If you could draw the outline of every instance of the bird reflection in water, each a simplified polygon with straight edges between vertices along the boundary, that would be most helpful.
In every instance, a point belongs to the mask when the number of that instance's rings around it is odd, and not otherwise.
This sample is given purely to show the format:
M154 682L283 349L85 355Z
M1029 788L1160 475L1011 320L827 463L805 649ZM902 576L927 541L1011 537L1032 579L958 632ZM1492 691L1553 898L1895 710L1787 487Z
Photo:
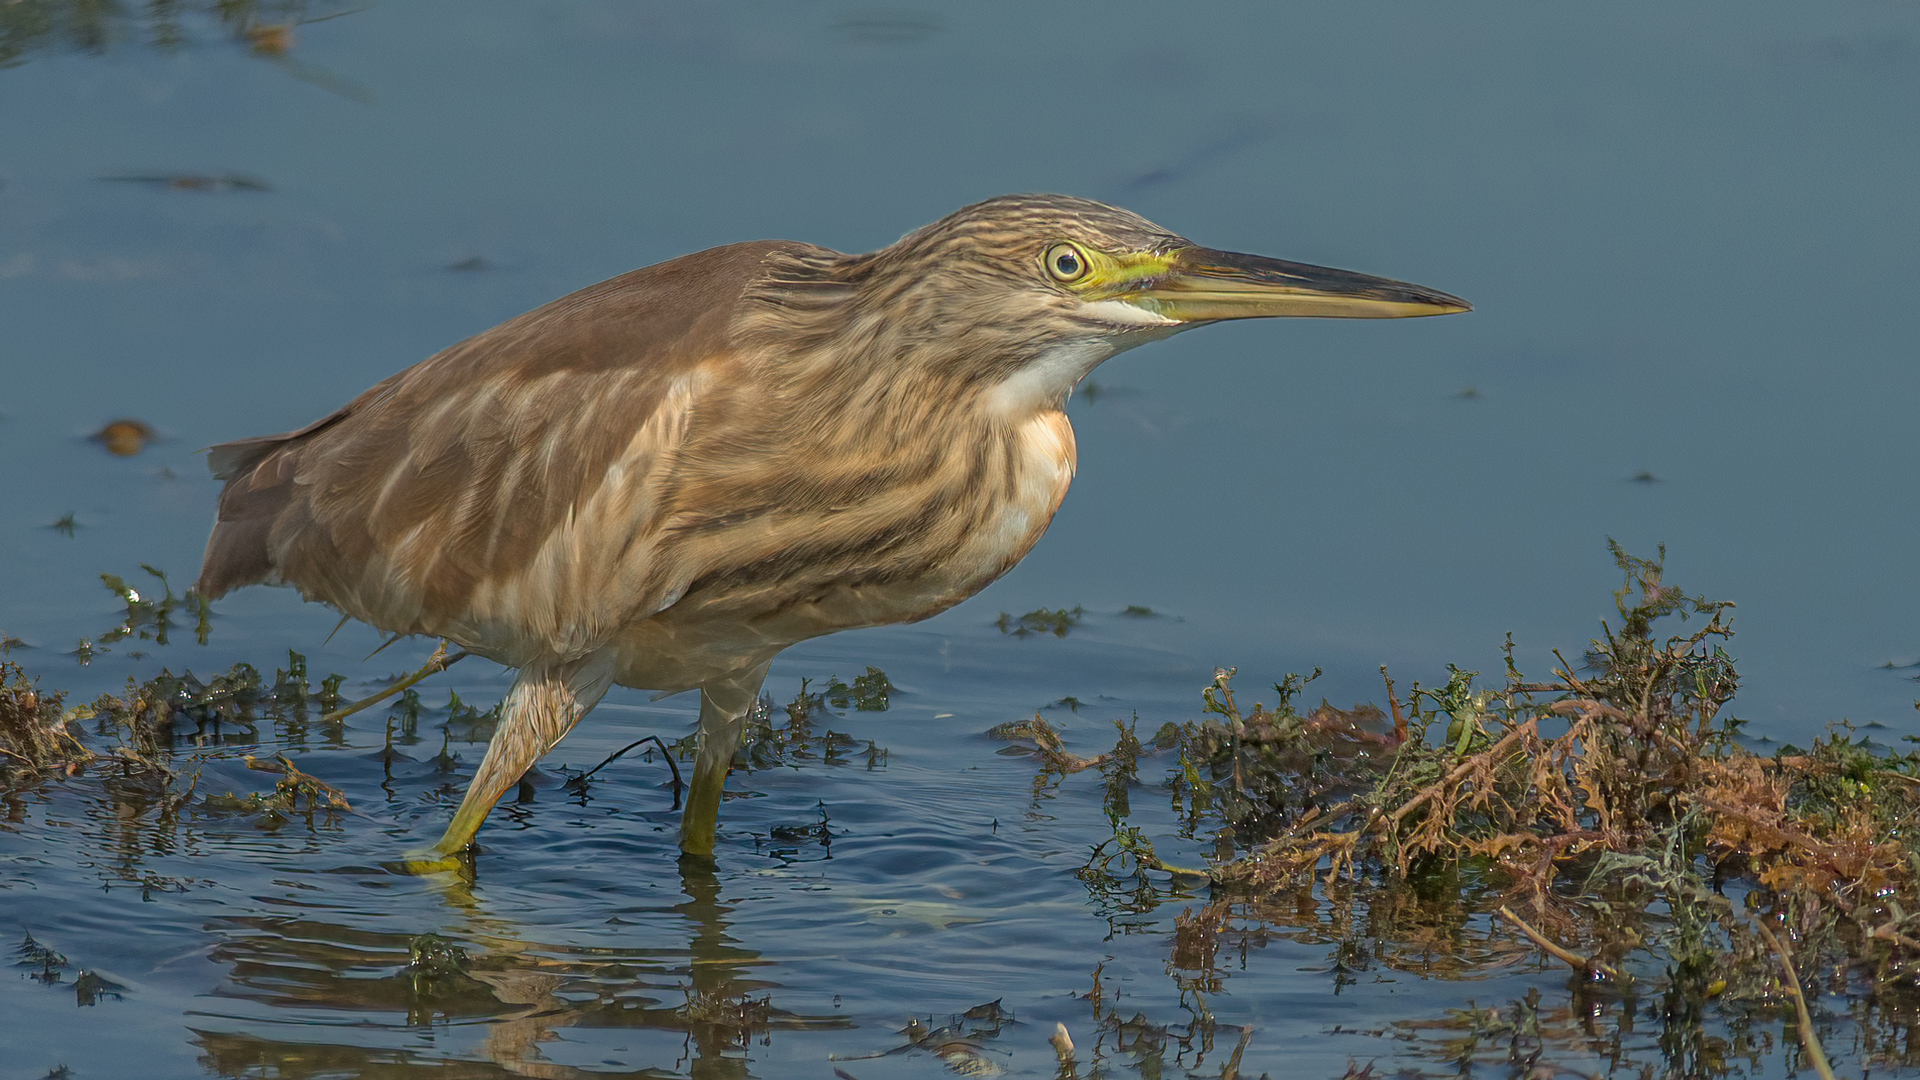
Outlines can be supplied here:
M473 1059L458 1075L572 1077L744 1076L748 1073L747 1048L755 1036L782 1030L851 1028L845 1017L797 1014L770 1004L775 983L751 974L768 963L731 936L719 879L696 859L682 862L680 903L631 913L626 925L676 923L687 936L685 948L631 948L534 942L522 928L481 912L465 882L453 874L441 878L447 903L465 922L443 932L422 956L420 938L327 919L318 911L302 916L248 916L215 922L206 928L222 940L209 957L228 968L227 982L212 994L235 1004L206 1010L235 1021L231 1028L196 1026L193 1037L216 1075L257 1075L264 1068L288 1080L326 1075L392 1076L427 1062ZM540 1048L568 1030L633 1031L628 1049L596 1048L600 1063L590 1071L546 1060ZM324 1040L326 1025L344 1024L352 1034L334 1043ZM389 1041L368 1036L369 1024L396 1033ZM432 1031L428 1047L402 1033ZM288 1033L280 1038L259 1034L277 1025Z

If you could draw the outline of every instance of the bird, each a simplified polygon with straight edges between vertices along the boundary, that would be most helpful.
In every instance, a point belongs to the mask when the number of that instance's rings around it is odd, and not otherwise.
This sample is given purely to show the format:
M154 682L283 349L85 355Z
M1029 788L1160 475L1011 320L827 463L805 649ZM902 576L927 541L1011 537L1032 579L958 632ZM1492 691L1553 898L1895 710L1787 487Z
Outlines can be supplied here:
M517 670L486 752L441 838L411 866L432 871L471 857L476 834L493 805L616 684L665 694L699 690L698 741L678 838L683 858L713 859L723 783L772 659L789 645L836 631L922 620L966 600L1012 568L1047 530L1076 470L1076 441L1064 407L1077 382L1119 352L1217 321L1267 317L1391 318L1468 312L1469 303L1436 290L1366 274L1202 247L1131 212L1082 197L1026 193L975 202L876 251L851 255L798 241L748 241L700 251L595 283L467 339L387 378L306 428L211 446L207 465L224 484L195 590L209 601L250 583L280 584L389 634L436 636Z

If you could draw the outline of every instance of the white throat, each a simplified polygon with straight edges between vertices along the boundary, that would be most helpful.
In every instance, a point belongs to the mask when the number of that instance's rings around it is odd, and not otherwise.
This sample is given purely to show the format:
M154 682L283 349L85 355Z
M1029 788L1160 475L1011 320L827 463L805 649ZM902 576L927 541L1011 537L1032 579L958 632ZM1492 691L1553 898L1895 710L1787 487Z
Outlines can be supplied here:
M1127 321L1153 320L1151 328L1122 335L1092 336L1068 340L1048 347L1030 362L994 387L987 397L988 409L1011 420L1024 417L1040 410L1059 410L1077 383L1102 362L1123 351L1169 336L1187 325L1173 320L1163 319L1119 301L1107 301L1100 305L1127 309L1134 316Z
M1059 409L1076 384L1099 364L1119 351L1111 339L1095 337L1068 341L1052 346L993 388L987 398L988 409L1009 419L1021 418L1044 409Z

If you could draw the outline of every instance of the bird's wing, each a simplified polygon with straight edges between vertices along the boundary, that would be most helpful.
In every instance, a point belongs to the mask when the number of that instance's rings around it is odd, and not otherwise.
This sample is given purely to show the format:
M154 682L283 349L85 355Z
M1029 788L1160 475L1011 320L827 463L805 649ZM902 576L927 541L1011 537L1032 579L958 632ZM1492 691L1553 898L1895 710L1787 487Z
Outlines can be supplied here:
M674 569L650 557L664 510L659 497L705 390L735 373L730 324L741 293L773 256L811 248L777 242L753 242L701 252L602 282L482 333L378 384L336 413L297 432L223 444L210 450L209 465L226 483L197 588L208 598L260 580L287 584L385 630L446 635L509 662L528 650L563 655L590 648L627 621L650 614L675 596Z

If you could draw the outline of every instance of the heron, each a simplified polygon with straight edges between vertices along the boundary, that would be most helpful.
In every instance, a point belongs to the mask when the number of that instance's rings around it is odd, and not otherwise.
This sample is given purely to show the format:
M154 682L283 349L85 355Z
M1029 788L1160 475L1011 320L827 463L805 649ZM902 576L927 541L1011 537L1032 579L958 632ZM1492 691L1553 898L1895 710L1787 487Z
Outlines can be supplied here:
M683 856L711 859L725 778L772 659L789 645L840 630L923 620L968 598L1011 569L1045 532L1076 471L1076 443L1064 406L1080 379L1115 354L1209 322L1260 317L1389 318L1467 312L1467 302L1433 289L1365 274L1202 247L1125 210L1079 197L1029 193L973 203L874 252L851 255L796 241L746 241L690 254L590 285L457 344L379 383L306 428L212 446L208 467L225 484L195 589L209 600L251 583L279 584L393 635L433 635L517 670L486 752L425 867L465 858L494 803L616 684L668 694L699 690L698 740L678 837Z

